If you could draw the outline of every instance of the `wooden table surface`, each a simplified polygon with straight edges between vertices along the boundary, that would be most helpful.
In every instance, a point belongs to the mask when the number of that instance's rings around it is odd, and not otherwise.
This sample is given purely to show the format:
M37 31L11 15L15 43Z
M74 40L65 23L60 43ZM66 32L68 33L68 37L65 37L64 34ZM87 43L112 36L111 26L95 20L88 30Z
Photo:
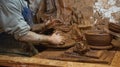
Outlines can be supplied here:
M1 65L4 66L10 66L14 67L12 66L17 67L120 67L120 50L118 50L115 55L111 64L109 65L105 64L101 64L89 63L73 62L63 61L54 60L42 59L35 57L16 57L10 56L0 55L0 67ZM118 45L120 45L119 43Z
M36 67L120 67L120 51L118 51L115 56L111 64L112 65L98 64L86 63L74 62L60 61L52 60L44 59L40 59L32 57L31 58L25 57L13 57L2 55L0 55L0 65L8 65L6 66L16 65L15 67L17 67L17 65L14 63L18 63L16 64L21 65L21 67L23 66L24 67L24 65L30 65L28 66L30 67L30 66L33 67L33 65L36 65Z

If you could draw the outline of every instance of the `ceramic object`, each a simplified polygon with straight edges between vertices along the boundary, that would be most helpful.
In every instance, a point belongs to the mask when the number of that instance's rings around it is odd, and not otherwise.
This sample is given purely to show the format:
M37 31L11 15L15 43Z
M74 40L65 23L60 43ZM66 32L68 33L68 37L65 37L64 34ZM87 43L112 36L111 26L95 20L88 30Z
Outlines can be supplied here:
M110 23L109 24L109 30L114 31L112 32L120 33L120 24Z
M91 48L102 49L107 49L112 47L111 44L112 39L111 35L105 32L101 31L87 31L85 34L86 39L87 43Z

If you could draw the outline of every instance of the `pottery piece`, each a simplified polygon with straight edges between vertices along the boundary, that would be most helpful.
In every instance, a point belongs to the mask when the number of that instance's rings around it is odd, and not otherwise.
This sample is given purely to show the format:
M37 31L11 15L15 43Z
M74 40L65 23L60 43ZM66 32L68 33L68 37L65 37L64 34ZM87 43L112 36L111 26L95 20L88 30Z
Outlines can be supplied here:
M85 34L86 40L88 44L91 48L102 49L108 49L112 47L111 43L112 39L111 35L105 32L101 31L87 31Z
M109 30L114 31L112 32L120 33L120 24L113 23L109 23Z

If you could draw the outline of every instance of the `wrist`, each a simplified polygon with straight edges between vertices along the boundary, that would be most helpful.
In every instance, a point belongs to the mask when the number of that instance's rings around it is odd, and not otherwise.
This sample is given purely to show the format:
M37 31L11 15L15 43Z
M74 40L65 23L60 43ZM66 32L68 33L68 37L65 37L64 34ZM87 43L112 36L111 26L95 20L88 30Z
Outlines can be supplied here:
M50 43L51 39L50 41L50 36L43 35L39 35L39 42L42 43Z

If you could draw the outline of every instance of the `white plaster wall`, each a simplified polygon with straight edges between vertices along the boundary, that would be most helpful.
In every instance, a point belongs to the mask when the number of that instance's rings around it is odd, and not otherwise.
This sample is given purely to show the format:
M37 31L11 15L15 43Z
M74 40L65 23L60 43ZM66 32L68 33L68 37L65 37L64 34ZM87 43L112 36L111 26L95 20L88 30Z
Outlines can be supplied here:
M118 4L119 5L120 3L119 4L118 2L120 2L120 1L120 0L97 0L94 5L94 13L97 11L101 14L103 18L109 18L109 21L115 23L120 22L120 20L117 19L116 21L116 18L111 14L115 13L120 12L120 6L118 6L116 4L118 3ZM119 19L120 15L119 16L117 15Z

